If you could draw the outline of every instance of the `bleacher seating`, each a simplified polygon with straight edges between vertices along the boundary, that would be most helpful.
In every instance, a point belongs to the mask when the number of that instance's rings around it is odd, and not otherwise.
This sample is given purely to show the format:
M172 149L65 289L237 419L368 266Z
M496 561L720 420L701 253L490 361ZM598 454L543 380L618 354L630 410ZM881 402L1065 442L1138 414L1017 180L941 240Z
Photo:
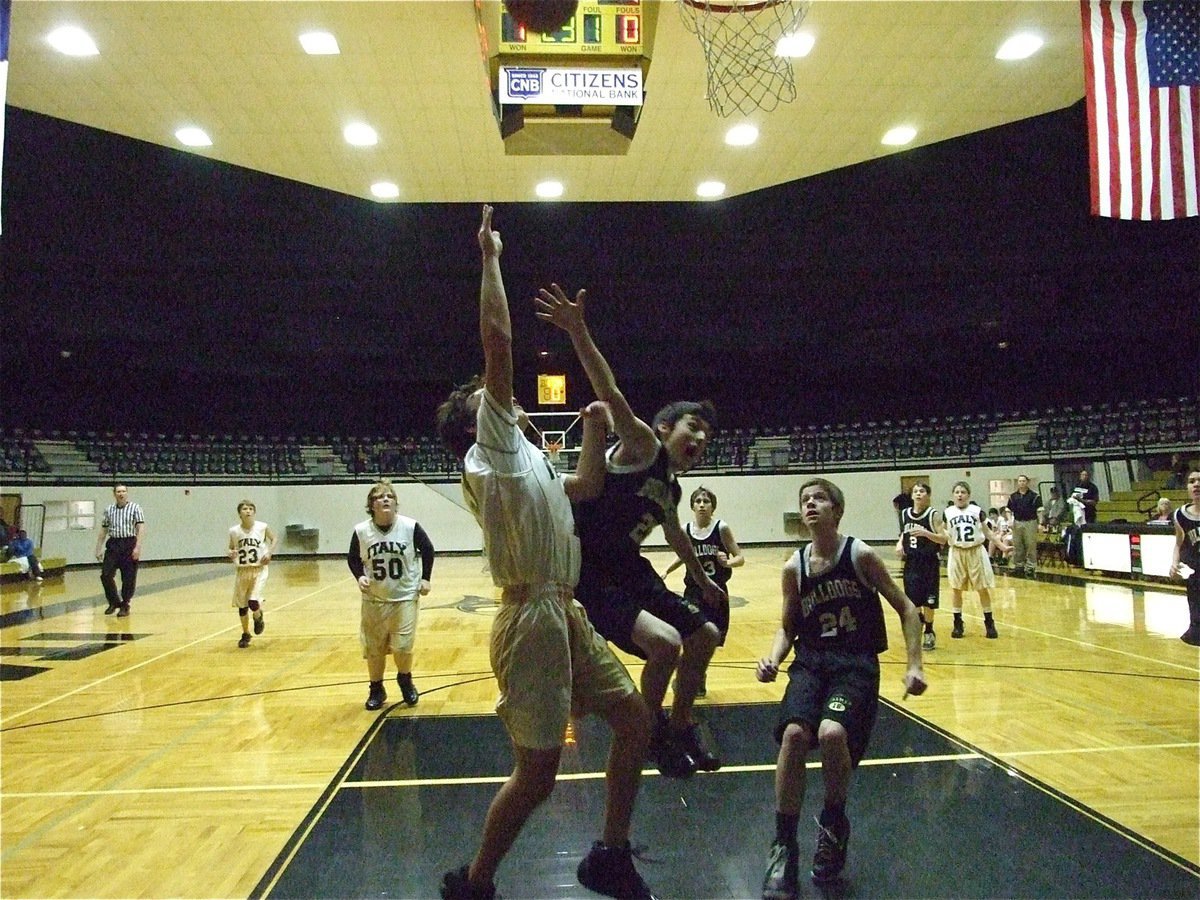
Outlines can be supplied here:
M0 474L9 473L21 474L28 473L45 473L50 471L50 466L35 447L32 441L21 432L0 435Z
M955 465L1122 455L1132 458L1200 447L1195 397L1064 406L1041 411L1029 410L784 426L736 427L717 433L698 472L752 473L804 472L832 468L873 469L929 464ZM0 428L0 471L16 482L104 480L214 482L412 477L451 480L458 476L459 462L430 434L348 436L178 433L42 432ZM575 457L564 453L560 466L569 469Z

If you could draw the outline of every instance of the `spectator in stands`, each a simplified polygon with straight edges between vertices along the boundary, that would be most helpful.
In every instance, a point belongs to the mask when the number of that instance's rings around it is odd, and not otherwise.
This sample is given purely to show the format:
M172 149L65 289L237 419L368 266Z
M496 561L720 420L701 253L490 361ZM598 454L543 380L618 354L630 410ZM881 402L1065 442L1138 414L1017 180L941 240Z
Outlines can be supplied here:
M130 604L136 590L137 574L145 530L145 520L139 504L129 501L127 486L118 482L113 489L114 501L105 510L95 552L96 558L103 561L101 580L108 603L105 615L116 613L119 618L130 614ZM117 592L115 577L118 568L121 573L121 590Z
M1022 474L1017 477L1017 490L1010 495L1008 503L1013 519L1011 532L1013 547L1012 569L1014 575L1031 577L1035 575L1037 559L1037 536L1039 515L1042 505L1040 494L1030 488L1029 476Z
M36 557L33 543L24 530L19 530L16 537L9 544L9 558L17 563L29 580L43 581L43 573Z
M1183 459L1181 453L1176 452L1171 454L1169 467L1170 473L1164 487L1169 490L1181 490L1186 488L1189 468L1188 460Z
M1181 636L1181 640L1190 645L1200 646L1200 470L1192 470L1187 476L1188 503L1181 505L1174 513L1176 540L1172 559L1171 576L1185 580L1187 588L1187 602L1189 610L1189 627Z
M910 493L902 492L893 497L893 506L897 515L900 529L903 530L904 520L903 514L904 510L912 508L913 501Z
M1097 487L1091 480L1089 471L1083 468L1079 473L1079 480L1071 495L1083 505L1084 524L1089 524L1095 522L1097 517L1097 504L1099 500L1099 492Z
M1044 527L1049 531L1057 531L1060 524L1067 516L1067 505L1056 485L1050 488L1050 503L1039 511Z
M990 545L989 556L995 564L1002 567L1007 565L1012 552L1012 539L1009 519L1004 514L1008 509L1002 510L993 507L988 509L986 521L996 536L995 542Z
M1082 566L1083 562L1082 551L1081 528L1086 522L1086 509L1082 500L1073 492L1066 502L1073 521L1064 529L1063 536L1067 563L1076 566Z
M1149 524L1169 526L1173 524L1173 507L1169 498L1164 497L1160 497L1147 523Z

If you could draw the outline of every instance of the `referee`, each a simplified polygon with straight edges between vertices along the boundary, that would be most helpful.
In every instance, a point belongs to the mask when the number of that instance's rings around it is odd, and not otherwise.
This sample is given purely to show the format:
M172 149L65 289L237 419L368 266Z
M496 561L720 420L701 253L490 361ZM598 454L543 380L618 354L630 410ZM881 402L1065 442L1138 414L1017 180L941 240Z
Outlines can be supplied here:
M106 507L95 552L96 559L103 560L101 580L108 603L105 616L115 612L119 618L129 616L131 601L136 588L137 572L145 529L143 514L139 504L129 501L127 486L119 483L113 487L114 503ZM115 573L119 569L121 573L121 592L117 591Z

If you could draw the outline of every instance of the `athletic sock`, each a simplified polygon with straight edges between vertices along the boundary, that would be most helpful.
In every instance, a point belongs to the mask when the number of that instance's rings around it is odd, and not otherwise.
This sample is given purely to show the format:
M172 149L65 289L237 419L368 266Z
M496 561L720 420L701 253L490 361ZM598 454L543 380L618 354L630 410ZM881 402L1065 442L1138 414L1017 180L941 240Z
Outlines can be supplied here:
M962 622L962 612L954 612L953 617L955 624L958 624Z
M783 844L797 844L799 814L787 814L776 812L776 842Z
M985 623L993 621L993 613L989 610L984 612L984 617Z
M845 803L843 802L832 805L826 805L822 810L819 817L819 823L827 827L842 823L846 820Z
M934 630L932 621L926 621L924 624L924 633L933 633Z

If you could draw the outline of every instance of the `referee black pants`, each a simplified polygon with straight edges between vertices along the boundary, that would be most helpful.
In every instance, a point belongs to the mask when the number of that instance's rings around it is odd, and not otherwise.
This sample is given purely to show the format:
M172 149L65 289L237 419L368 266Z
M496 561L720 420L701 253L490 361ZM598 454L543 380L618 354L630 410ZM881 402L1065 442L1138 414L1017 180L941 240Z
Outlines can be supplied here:
M132 538L112 538L107 541L102 566L101 580L108 604L114 606L128 606L135 593L138 565L132 554L137 539ZM118 595L115 576L118 569L121 574L121 589Z

